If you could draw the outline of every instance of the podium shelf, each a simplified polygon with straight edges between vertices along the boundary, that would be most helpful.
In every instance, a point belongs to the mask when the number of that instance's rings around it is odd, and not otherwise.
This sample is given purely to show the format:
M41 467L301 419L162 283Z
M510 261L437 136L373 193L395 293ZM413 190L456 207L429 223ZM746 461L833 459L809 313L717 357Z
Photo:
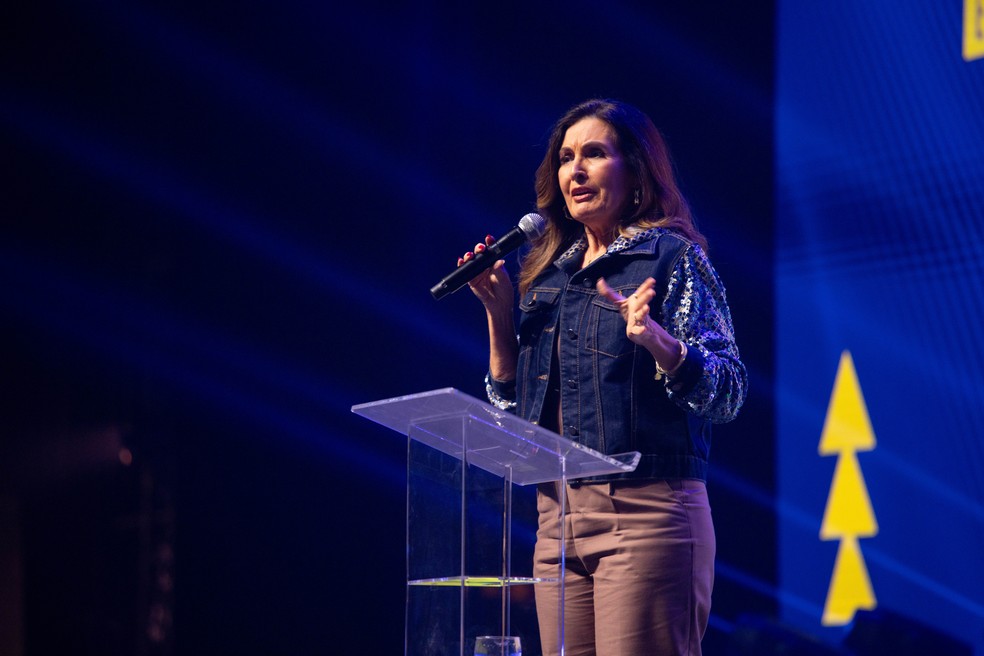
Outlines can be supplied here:
M408 585L439 587L474 587L497 588L508 587L518 585L527 585L545 582L557 582L557 578L505 577L454 576L456 577L442 577L427 579L408 580Z

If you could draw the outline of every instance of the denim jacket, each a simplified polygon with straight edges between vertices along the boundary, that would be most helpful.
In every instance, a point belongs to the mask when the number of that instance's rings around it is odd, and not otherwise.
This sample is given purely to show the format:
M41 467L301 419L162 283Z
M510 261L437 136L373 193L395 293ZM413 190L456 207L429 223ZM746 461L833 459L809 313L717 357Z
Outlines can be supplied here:
M559 386L562 420L561 435L608 455L638 450L643 456L635 472L602 477L593 480L686 478L706 480L711 424L730 421L736 416L746 396L747 375L736 345L723 285L700 247L664 229L654 228L630 237L618 237L604 255L582 270L580 253L587 247L583 236L533 283L520 301L518 368L516 381L497 381L487 376L487 390L491 403L540 424L550 383ZM656 378L656 363L650 352L627 339L625 323L614 303L598 293L595 285L599 276L624 297L630 295L648 277L656 278L656 290L666 290L660 307L651 302L653 318L687 346L687 357L673 377Z

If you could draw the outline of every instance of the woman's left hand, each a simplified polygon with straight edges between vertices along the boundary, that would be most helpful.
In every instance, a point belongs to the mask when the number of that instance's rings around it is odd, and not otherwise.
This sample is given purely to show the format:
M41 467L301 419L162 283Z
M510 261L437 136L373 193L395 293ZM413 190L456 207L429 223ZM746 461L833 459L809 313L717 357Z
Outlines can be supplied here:
M647 333L658 329L664 331L660 325L651 319L649 303L655 296L654 286L656 281L650 276L628 297L623 296L611 288L603 278L599 278L596 285L598 292L616 304L623 319L626 323L626 335L632 341L641 345L645 345Z
M616 304L626 324L626 336L633 342L647 349L663 369L669 369L679 365L681 348L678 340L650 316L650 303L655 296L655 280L649 277L630 296L625 297L611 288L603 278L599 278L596 285L598 292Z

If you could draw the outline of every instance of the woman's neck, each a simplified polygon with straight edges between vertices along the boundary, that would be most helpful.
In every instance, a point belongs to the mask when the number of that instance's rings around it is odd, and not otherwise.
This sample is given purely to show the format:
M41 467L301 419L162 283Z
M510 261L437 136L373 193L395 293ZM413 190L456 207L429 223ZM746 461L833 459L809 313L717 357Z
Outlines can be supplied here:
M604 231L600 231L586 225L584 231L587 244L583 259L582 267L585 267L593 261L607 252L608 247L614 240L614 228L610 227Z

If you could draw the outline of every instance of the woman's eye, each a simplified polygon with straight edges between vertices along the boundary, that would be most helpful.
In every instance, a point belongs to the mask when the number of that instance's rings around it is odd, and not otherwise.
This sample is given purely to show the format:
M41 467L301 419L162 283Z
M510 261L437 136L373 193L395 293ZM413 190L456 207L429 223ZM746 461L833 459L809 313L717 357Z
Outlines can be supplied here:
M567 163L571 161L573 159L571 154L567 153L562 153L560 156L560 163Z

